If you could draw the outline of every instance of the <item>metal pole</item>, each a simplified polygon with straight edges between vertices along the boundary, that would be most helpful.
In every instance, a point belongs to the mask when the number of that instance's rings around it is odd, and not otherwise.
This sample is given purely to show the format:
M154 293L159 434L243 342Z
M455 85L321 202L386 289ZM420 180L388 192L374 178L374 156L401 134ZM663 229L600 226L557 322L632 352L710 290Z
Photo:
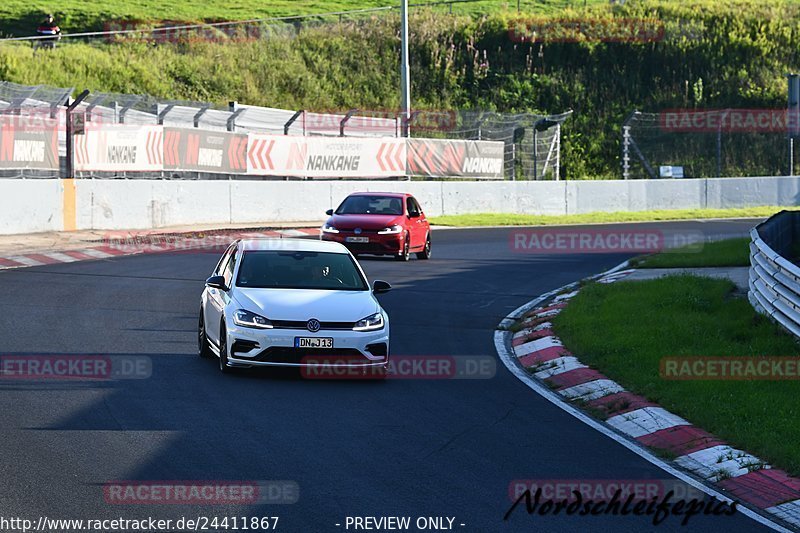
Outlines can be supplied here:
M408 0L401 0L401 77L401 114L403 118L403 137L409 137L409 115L411 107L409 62L408 39Z
M512 137L511 149L512 147L511 170L511 180L516 182L516 144Z
M787 124L787 131L789 155L789 175L794 176L793 151L794 153L793 140L794 136L797 135L800 126L799 122L800 116L800 79L797 73L787 73L788 87Z
M559 123L556 127L556 139L555 162L555 181L560 181L560 162L561 126Z
M721 170L722 165L721 158L721 143L722 145L721 137L721 133L722 129L721 124L722 120L720 120L720 124L718 127L716 144L717 160L717 171L716 173L717 177L721 177L722 169Z
M85 90L67 107L66 114L66 178L74 178L74 141L73 137L74 133L73 112L84 100L91 93L87 90Z
M632 139L630 122L637 115L637 111L635 109L623 122L622 133L623 131L622 146L622 165L623 179L627 180L630 176L630 148Z

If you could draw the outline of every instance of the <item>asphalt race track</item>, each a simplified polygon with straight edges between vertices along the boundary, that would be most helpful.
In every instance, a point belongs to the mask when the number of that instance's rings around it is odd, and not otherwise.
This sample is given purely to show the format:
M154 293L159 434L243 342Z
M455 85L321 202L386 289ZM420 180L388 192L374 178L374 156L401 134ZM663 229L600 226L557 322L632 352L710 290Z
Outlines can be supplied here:
M221 252L148 255L0 272L3 320L0 324L0 354L89 354L150 357L153 375L148 379L90 382L0 380L0 471L2 475L0 506L3 516L65 518L175 518L183 516L280 516L278 532L344 532L346 516L455 516L455 531L757 531L766 529L744 515L694 517L686 529L673 517L654 527L650 517L616 516L528 516L521 507L503 522L509 504L508 483L521 479L562 480L590 479L629 480L670 479L666 473L547 402L512 376L498 360L496 377L482 380L305 380L290 372L241 372L225 377L213 361L196 356L196 329L201 289ZM509 229L436 230L431 261L360 260L370 278L388 280L395 290L380 297L391 318L392 355L441 356L495 356L492 330L507 313L541 293L611 267L627 258L622 255L537 255L513 253L509 245ZM300 499L296 504L251 506L109 505L104 498L103 486L113 480L293 480L300 486ZM753 221L658 224L676 231L699 230L709 235L746 234Z

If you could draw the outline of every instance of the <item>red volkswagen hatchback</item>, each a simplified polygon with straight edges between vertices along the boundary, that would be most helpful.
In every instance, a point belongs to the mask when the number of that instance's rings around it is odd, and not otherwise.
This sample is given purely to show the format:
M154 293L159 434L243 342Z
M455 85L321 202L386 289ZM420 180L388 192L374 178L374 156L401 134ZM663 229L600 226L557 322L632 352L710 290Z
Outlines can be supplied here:
M431 243L430 226L416 199L408 193L378 193L352 193L342 202L336 210L327 210L329 218L322 228L321 239L343 243L354 255L361 254L393 255L399 260L407 261L413 251L419 259L429 259L431 255Z

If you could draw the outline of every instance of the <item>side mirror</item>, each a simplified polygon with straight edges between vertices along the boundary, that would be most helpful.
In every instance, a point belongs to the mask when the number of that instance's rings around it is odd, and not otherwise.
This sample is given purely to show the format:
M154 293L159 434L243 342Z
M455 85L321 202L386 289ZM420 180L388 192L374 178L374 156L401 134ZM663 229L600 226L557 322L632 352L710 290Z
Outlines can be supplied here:
M333 209L329 209L326 211L326 215L331 216L332 216L334 212Z
M373 289L372 289L375 294L380 294L385 293L390 291L392 287L388 282L380 280L375 280L373 284Z
M215 288L223 291L227 291L228 289L225 283L224 277L219 275L215 275L208 278L205 283L207 287L211 288Z
M415 211L410 211L408 215L409 218L418 218L420 215L420 213Z

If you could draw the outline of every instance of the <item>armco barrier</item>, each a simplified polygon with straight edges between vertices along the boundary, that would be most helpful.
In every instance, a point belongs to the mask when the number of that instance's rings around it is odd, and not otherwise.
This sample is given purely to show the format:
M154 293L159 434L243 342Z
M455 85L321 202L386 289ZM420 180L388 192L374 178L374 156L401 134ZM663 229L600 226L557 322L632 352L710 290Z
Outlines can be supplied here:
M770 317L779 323L796 336L800 338L800 268L786 259L800 234L800 212L782 211L751 230L749 284L748 299L757 311Z

